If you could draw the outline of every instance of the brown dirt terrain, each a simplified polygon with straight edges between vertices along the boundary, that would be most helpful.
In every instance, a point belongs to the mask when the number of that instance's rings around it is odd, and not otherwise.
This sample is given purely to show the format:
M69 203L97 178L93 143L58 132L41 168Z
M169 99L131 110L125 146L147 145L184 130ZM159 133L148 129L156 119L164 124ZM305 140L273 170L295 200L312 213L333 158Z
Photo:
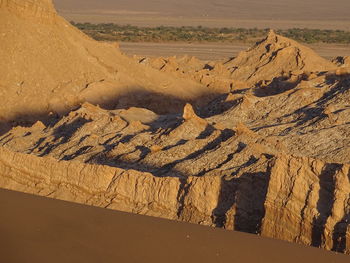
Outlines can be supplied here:
M34 1L0 0L0 32L2 49L0 50L1 94L4 103L0 111L4 121L13 128L0 136L0 187L48 197L106 208L256 234L343 253L350 254L350 119L349 115L350 78L349 57L343 56L331 61L321 57L310 48L271 32L255 45L233 57L217 61L203 61L193 57L127 57L114 45L93 41L72 27L55 13L50 1L38 0ZM27 125L18 125L24 119Z
M188 262L228 262L237 261L249 263L269 262L273 263L302 261L316 261L320 263L327 263L334 262L339 263L348 262L348 257L329 253L315 249L270 239L262 238L238 232L233 233L184 223L172 222L155 218L129 214L42 198L15 192L0 190L0 208L2 212L0 219L0 235L1 253L0 258L2 262L13 263L33 262L42 263L46 262L57 263L68 262L103 263L116 262Z
M199 25L211 27L241 27L252 28L256 27L263 28L296 28L335 29L350 30L350 21L347 10L350 10L350 3L346 0L336 0L332 2L325 0L312 0L308 1L298 0L291 1L287 0L271 0L265 1L243 0L222 0L213 2L208 0L194 0L190 2L183 0L162 0L158 1L126 0L116 2L112 0L95 1L77 0L73 1L67 0L54 0L59 11L66 19L78 22L95 22L93 23L112 22L122 24L131 24L139 26L154 26L165 25L174 26Z

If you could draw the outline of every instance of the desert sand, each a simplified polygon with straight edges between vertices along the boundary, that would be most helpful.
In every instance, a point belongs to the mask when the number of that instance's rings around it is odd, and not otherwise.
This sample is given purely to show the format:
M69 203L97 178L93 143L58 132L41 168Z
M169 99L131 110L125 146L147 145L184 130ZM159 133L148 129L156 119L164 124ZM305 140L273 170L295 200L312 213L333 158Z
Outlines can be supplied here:
M230 57L236 57L240 52L249 48L250 44L239 44L231 43L233 44L210 43L164 43L124 42L120 42L120 50L124 53L131 57L135 55L147 57L157 57L186 56L184 55L192 56L204 61L224 60ZM350 45L334 44L311 44L306 46L308 46L314 50L318 54L324 58L331 60L338 56L347 56L349 53Z
M2 77L0 81L0 87L7 87L6 92L0 95L6 97L5 103L0 106L1 119L9 121L14 120L28 120L51 112L66 113L83 101L87 101L107 107L114 107L116 103L113 98L124 96L128 96L128 101L135 93L162 94L153 96L155 104L163 96L174 97L174 108L179 108L176 103L181 99L194 99L209 94L210 90L200 90L197 83L186 80L176 79L149 68L144 68L119 52L116 44L100 44L92 40L74 28L57 14L50 2L36 7L37 3L46 3L46 1L25 2L12 0L0 0L1 14L0 18L1 44L0 57L2 61ZM137 96L133 97L138 100Z
M2 102L0 110L2 132L0 138L0 188L114 210L249 233L350 255L350 136L349 132L350 56L338 56L331 60L322 57L309 47L278 35L272 30L261 40L245 50L221 60L203 61L193 56L171 57L128 56L121 52L117 43L100 43L89 38L59 16L50 0L0 0L0 98ZM230 230L221 235L236 237L240 236Z
M71 262L83 262L87 263L104 262L177 262L235 262L258 263L263 262L278 263L283 262L290 263L298 261L302 262L315 261L321 263L337 263L348 262L348 257L276 240L261 238L255 236L237 232L233 233L185 223L181 223L165 220L90 207L13 192L0 190L0 208L2 212L0 219L0 243L1 247L0 261L10 263L35 262L39 263L50 262L54 263Z

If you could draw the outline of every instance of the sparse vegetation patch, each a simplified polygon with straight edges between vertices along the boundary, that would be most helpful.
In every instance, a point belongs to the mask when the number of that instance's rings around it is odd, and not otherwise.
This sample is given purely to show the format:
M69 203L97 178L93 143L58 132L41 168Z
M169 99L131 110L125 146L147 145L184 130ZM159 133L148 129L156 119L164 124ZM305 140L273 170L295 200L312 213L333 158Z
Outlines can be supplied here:
M110 23L99 24L85 23L80 23L70 22L75 26L93 38L100 41L112 41L135 42L223 42L231 43L236 42L253 43L267 35L268 29L263 29L253 28L249 29L243 28L212 28L199 26L197 27L188 26L178 27L163 26L155 27L140 27L129 25L121 25ZM350 44L350 32L339 30L302 29L298 28L292 28L294 29L276 30L277 33L300 42L312 44L313 43L329 43Z

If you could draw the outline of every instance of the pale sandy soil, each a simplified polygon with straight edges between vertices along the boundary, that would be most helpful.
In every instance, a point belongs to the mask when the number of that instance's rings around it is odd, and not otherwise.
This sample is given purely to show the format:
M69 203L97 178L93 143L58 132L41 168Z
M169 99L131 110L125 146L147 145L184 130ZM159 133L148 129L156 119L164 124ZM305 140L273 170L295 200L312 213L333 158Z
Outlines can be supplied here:
M236 56L241 51L245 50L251 46L251 44L234 44L206 43L204 44L196 43L136 43L122 42L120 44L121 50L130 56L134 55L141 56L155 57L160 56L165 57L177 55L178 56L188 55L196 57L203 60L218 60L225 59ZM320 44L313 45L308 45L323 57L330 59L339 56L346 56L350 55L350 45Z
M121 50L130 56L136 55L141 56L155 57L160 56L165 57L177 55L178 56L188 55L196 57L203 60L215 60L226 59L237 55L241 51L247 49L250 45L240 44L219 44L215 43L211 44L185 43L139 43L121 42L120 45Z
M160 219L96 208L14 192L4 190L0 190L0 262L13 263L24 263L29 262L44 263L82 262L87 263L108 262L193 262L209 263L216 262L275 263L309 262L328 263L341 263L349 262L349 256L341 255L316 249L237 232L232 232L184 223L174 222Z

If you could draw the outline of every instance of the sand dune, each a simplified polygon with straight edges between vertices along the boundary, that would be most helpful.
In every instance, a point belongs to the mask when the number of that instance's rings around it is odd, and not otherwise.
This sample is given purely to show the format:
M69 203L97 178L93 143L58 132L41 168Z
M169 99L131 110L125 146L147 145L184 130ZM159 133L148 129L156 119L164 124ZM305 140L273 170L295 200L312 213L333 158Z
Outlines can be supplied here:
M1 251L0 260L7 263L32 262L43 263L48 261L53 263L72 262L83 262L88 263L121 261L125 263L132 262L226 262L237 261L251 263L268 262L272 263L304 261L330 262L343 263L348 262L348 257L317 250L270 239L265 239L242 233L230 233L225 231L187 224L89 207L12 192L0 190L0 208L3 214L0 219L0 237Z
M7 121L19 121L31 119L31 116L42 116L50 112L57 113L67 112L76 107L82 102L87 101L110 107L116 106L118 97L127 96L130 102L133 93L158 94L174 98L173 106L169 105L162 110L180 109L183 105L181 99L195 99L211 92L196 83L186 80L176 79L151 69L142 67L121 53L116 45L99 43L87 37L57 15L52 5L47 6L40 13L35 10L42 8L36 3L43 3L39 1L35 1L28 5L18 0L1 0L0 33L1 48L0 53L1 78L0 86L7 88L6 93L1 93L0 97L4 102L0 107L1 119ZM154 102L159 103L160 96L154 95Z
M0 208L3 214L0 219L0 227L1 261L10 263L30 261L40 263L49 261L53 263L72 262L112 262L121 261L126 263L131 262L222 262L243 261L248 263L269 262L273 263L302 261L333 262L341 263L347 262L348 257L317 250L270 239L264 239L241 233L231 233L188 224L129 214L84 206L1 190L0 195Z

